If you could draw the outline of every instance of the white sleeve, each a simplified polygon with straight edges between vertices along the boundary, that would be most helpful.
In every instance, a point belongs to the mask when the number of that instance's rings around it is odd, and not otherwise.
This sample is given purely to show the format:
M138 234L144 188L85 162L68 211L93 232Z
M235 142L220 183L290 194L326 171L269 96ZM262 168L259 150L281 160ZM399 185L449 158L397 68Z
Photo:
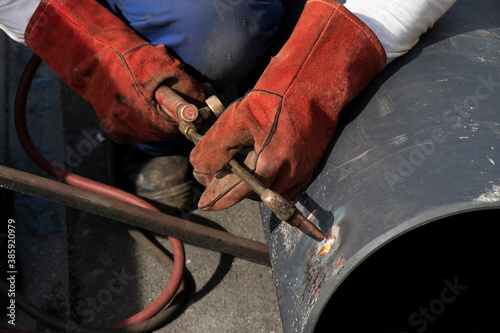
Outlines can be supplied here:
M418 41L420 36L433 26L436 21L457 1L455 0L347 0L344 6L366 24L375 34L379 39L386 52L388 63L400 56L408 52Z
M24 44L24 34L27 26L32 16L39 4L41 0L0 0L0 29L4 31L9 36L16 41Z

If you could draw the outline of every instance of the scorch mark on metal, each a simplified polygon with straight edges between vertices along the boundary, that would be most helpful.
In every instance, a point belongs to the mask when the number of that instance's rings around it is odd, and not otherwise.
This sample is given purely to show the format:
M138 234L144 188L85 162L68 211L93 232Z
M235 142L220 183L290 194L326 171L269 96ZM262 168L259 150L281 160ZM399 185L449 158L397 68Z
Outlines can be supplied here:
M377 108L379 112L380 117L383 117L391 113L395 110L394 103L386 89L384 85L382 85L382 89L384 89L384 94L380 94L380 97L377 97L376 99L378 103Z
M372 148L362 153L356 157L338 166L335 167L337 168L341 168L345 165L350 163L356 160L361 158L371 151L374 148Z
M325 255L329 253L337 239L339 235L339 231L340 229L338 224L333 226L328 237L323 240L322 244L324 244L324 245L321 251L319 252L318 257L324 256ZM334 247L335 250L338 247Z
M339 273L339 272L343 267L345 263L345 258L344 260L343 255L334 265L333 274L331 275L335 275Z
M500 186L494 185L492 185L491 190L489 190L473 201L485 202L488 203L500 201Z
M408 136L406 134L402 134L402 135L397 136L390 139L386 142L390 145L396 145L396 146L400 145L408 140Z

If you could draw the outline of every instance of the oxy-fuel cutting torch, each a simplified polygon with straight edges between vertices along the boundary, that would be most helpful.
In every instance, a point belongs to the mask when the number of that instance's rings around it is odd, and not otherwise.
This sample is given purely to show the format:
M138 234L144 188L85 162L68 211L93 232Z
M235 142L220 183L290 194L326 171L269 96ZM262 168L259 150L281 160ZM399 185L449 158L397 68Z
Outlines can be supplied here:
M244 167L234 159L231 159L227 166L230 172L236 175L252 189L260 198L264 205L270 209L281 220L297 228L306 235L319 242L325 241L326 237L313 223L306 218L293 202L289 201L279 194L266 187L251 173ZM199 109L194 105L187 102L170 88L166 86L162 86L156 92L156 98L163 110L171 117L178 120L180 131L190 140L197 144L203 137L198 131L196 126L213 116L218 117L224 112L224 107L217 97L213 95L206 100L207 107Z

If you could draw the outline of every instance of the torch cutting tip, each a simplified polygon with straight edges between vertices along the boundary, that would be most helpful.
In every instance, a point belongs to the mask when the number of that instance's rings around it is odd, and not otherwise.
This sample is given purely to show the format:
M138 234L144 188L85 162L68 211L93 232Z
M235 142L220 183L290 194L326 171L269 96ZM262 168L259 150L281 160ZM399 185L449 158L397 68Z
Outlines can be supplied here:
M324 242L327 238L325 234L324 234L310 221L306 218L304 216L300 211L298 211L294 218L290 223L291 225L296 227L300 230L306 235L312 238L318 242Z

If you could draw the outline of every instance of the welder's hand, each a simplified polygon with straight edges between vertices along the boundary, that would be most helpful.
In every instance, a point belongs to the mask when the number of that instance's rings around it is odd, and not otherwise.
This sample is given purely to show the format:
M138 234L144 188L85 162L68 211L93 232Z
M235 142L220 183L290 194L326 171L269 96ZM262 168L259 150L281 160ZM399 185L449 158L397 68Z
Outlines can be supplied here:
M119 19L94 0L67 1L63 0L42 0L31 19L25 33L25 43L36 53L72 88L92 104L105 129L114 140L122 143L163 140L169 139L178 131L176 122L160 111L154 97L155 91L160 84L168 85L189 102L200 104L204 102L205 93L200 84L187 74L179 61L170 56L164 46L154 46L145 41Z
M309 182L335 130L338 113L346 103L355 97L386 65L386 55L377 38L369 28L335 0L309 0L295 29L287 43L271 62L253 90L240 101L233 104L227 109L192 152L191 159L197 179L207 187L198 205L205 210L226 209L252 194L251 189L233 175L220 172L234 155L246 147L251 147L252 151L244 162L263 183L290 199L297 195Z

